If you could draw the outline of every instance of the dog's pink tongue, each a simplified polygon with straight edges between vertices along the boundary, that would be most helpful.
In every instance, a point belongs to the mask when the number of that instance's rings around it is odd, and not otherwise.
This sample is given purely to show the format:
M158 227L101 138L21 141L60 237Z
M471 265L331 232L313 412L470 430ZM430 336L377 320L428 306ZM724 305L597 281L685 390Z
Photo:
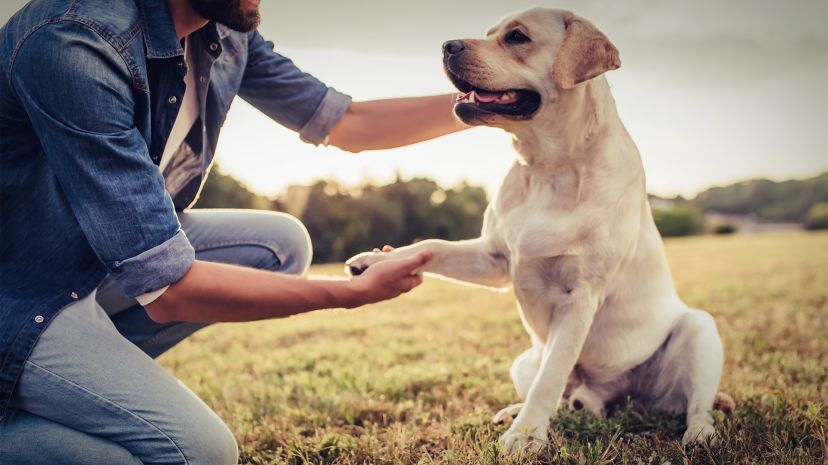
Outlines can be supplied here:
M501 93L497 92L488 92L480 90L473 90L476 96L476 100L483 102L492 102L496 100L500 97Z

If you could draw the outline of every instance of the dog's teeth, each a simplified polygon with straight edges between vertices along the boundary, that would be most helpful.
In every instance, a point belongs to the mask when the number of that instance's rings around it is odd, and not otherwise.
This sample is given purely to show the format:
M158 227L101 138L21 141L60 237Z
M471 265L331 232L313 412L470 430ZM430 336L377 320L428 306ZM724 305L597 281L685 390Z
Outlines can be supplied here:
M476 99L475 98L476 94L475 92L471 92L468 98L468 102L471 103L476 103Z

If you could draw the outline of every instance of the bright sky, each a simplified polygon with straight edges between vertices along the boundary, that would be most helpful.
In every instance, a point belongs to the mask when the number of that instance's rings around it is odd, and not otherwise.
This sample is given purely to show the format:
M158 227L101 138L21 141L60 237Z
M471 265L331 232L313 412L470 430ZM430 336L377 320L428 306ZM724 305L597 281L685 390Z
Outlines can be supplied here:
M828 27L828 1L705 0L689 1L568 1L424 0L412 1L364 0L357 2L263 0L261 33L300 67L358 100L450 92L454 90L442 72L440 43L452 38L479 37L503 15L539 4L570 9L594 22L621 50L622 68L608 74L622 119L641 150L651 193L692 195L705 187L758 176L780 179L809 176L828 169ZM403 177L429 176L449 187L463 179L495 191L514 156L508 135L497 129L479 128L406 148L353 155L331 148L318 148L302 143L296 134L275 124L238 98L223 128L216 159L223 170L243 180L253 190L268 195L280 194L287 185L309 183L315 179L333 177L350 184L369 179L379 182L390 181L398 171ZM24 3L14 0L0 5L0 21Z

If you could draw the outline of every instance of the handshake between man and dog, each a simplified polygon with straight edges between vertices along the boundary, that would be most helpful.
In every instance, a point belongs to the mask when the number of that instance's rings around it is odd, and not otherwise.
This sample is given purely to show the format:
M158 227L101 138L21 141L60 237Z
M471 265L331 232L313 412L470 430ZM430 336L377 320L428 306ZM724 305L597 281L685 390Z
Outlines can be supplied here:
M453 111L466 124L499 127L512 134L518 157L486 213L481 237L464 241L427 240L388 252L367 252L351 258L345 267L354 275L380 261L430 251L434 256L422 271L477 285L501 288L513 283L525 329L531 337L532 347L516 358L510 373L522 403L506 407L493 418L498 422L517 415L501 439L507 453L539 449L546 440L549 422L562 403L603 417L610 406L630 396L642 408L688 414L683 444L716 440L711 413L715 401L733 402L717 392L723 366L722 344L713 317L704 311L686 307L675 291L659 234L654 223L646 193L644 172L638 150L618 116L604 72L620 67L619 52L593 24L567 11L536 8L504 20L488 31L484 40L450 40L443 45L445 73L462 93Z

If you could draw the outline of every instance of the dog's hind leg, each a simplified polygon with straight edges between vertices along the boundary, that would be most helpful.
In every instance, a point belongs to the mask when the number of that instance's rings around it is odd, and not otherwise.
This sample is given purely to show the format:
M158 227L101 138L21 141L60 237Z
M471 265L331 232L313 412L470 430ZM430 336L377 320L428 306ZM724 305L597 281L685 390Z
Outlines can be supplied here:
M653 364L640 374L638 391L651 398L652 407L657 410L679 412L686 409L687 417L687 429L682 440L683 445L699 442L716 442L716 435L711 414L714 406L723 367L723 349L715 322L709 313L699 310L689 310L677 322L670 334L670 338L657 356Z
M683 437L682 444L686 445L694 442L715 440L715 432L711 415L720 380L723 367L723 350L721 341L715 322L710 314L697 310L692 310L680 324L681 333L677 336L686 338L686 361L688 369L686 382L687 390L687 422L688 428Z
M521 400L525 400L529 390L536 376L539 369L542 355L538 348L532 347L524 352L515 359L510 369L510 375L518 395ZM493 418L493 423L500 423L517 416L524 403L517 403L508 406L496 413Z
M518 395L521 400L525 400L531 386L536 376L540 366L542 355L538 348L532 347L524 352L515 359L510 369L510 375Z

